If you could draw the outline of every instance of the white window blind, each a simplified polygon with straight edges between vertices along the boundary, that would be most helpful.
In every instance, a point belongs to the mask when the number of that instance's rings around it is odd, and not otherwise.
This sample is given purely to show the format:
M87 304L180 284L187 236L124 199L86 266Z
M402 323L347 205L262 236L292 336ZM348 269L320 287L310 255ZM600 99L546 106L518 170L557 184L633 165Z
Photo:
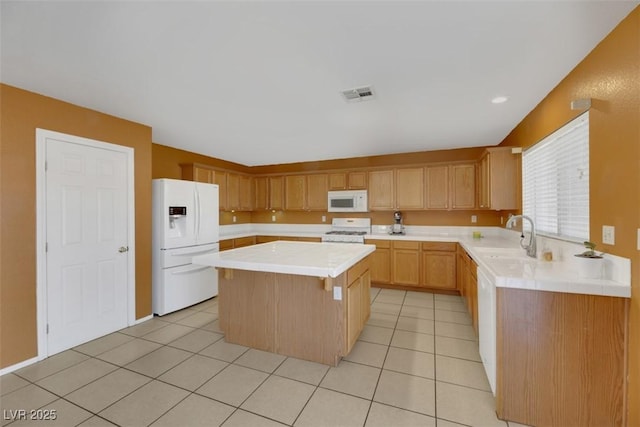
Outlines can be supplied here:
M589 240L589 113L586 112L553 133L525 151L523 155L523 213L533 218L538 233L568 240L580 241Z

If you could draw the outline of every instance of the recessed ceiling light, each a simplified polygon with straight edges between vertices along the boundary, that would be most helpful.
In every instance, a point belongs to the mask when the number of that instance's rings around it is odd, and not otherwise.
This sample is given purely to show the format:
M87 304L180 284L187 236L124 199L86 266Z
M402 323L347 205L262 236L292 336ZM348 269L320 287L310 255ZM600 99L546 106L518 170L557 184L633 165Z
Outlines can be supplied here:
M495 104L500 104L506 102L509 98L506 96L497 96L490 101Z

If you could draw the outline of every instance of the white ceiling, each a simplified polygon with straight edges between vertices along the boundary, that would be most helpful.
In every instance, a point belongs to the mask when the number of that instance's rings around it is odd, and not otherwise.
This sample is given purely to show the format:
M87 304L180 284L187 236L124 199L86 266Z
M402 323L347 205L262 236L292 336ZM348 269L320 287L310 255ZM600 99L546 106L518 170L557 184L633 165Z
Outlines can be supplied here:
M114 2L1 1L1 78L2 82L151 126L154 142L248 165L259 165L498 144L639 2L635 1L192 1ZM374 85L376 100L356 103L345 103L339 91L363 85ZM496 95L508 95L509 102L496 106L489 101Z

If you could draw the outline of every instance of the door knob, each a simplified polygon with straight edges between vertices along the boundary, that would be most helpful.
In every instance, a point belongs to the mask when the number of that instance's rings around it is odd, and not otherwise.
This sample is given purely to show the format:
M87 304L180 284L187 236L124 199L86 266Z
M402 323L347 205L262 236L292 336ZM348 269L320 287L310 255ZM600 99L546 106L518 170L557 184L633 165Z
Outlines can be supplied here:
M118 251L119 251L119 253L129 252L127 251L129 250L128 246L121 246Z

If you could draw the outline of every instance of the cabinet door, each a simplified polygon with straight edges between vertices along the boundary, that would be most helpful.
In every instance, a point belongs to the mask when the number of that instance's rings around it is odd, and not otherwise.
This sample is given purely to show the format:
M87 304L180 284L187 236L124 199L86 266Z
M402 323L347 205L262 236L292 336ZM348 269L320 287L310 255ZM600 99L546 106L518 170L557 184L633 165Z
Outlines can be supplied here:
M253 211L253 200L254 196L253 189L253 177L243 175L239 177L239 209L243 211Z
M396 241L393 245L393 283L403 285L418 286L420 283L420 257L419 242L404 242Z
M264 210L269 209L269 177L255 177L254 180L254 210Z
M370 315L370 309L371 301L370 297L371 277L371 272L372 271L368 270L362 275L361 302L360 310L361 314L361 330L368 320Z
M347 291L347 353L350 352L358 337L361 329L362 316L361 311L362 293L361 295L362 287L362 276L348 286Z
M426 287L433 288L449 289L452 290L456 289L456 252L451 252L423 251L423 280L421 285Z
M208 183L214 183L214 179L215 171L210 168L193 164L181 164L181 178L184 180L188 180L197 182Z
M219 210L229 210L228 198L227 179L228 174L225 172L221 172L216 172L214 177L214 181L219 187Z
M371 272L371 279L374 283L387 284L391 284L391 250L387 243L387 247L381 247L376 244L377 247L375 251L372 255Z
M229 239L225 240L221 240L219 243L219 251L223 251L231 249L235 248L234 247L234 240L232 239Z
M308 210L327 211L328 207L328 178L327 174L313 174L307 176L307 194L306 209Z
M232 210L240 210L240 176L236 174L228 173L227 176L227 209Z
M306 176L302 175L290 175L285 177L285 210L305 210L306 190Z
M427 209L449 209L449 168L448 164L443 166L430 166L425 168L426 180L426 202L425 204Z
M396 200L395 207L398 209L424 209L424 168L403 168L396 170L395 183L395 190Z
M284 179L281 175L277 177L269 177L269 204L268 208L275 210L284 210Z
M250 236L248 237L238 238L234 239L234 248L238 248L242 247L249 246L256 244L256 237L254 236Z
M475 164L458 164L451 166L451 193L452 209L473 209L476 207Z
M347 185L348 189L357 190L362 190L367 189L367 172L349 172L347 178Z
M347 190L347 173L330 173L329 176L329 190L333 191L340 190Z
M479 198L478 202L480 208L491 208L491 204L490 195L491 195L490 188L491 185L490 180L490 176L489 172L490 168L490 156L487 152L482 158L479 164L478 179L479 177L478 188Z
M370 210L393 210L395 205L394 184L394 174L392 170L386 170L382 171L373 171L369 172L369 193L368 191L369 206Z

